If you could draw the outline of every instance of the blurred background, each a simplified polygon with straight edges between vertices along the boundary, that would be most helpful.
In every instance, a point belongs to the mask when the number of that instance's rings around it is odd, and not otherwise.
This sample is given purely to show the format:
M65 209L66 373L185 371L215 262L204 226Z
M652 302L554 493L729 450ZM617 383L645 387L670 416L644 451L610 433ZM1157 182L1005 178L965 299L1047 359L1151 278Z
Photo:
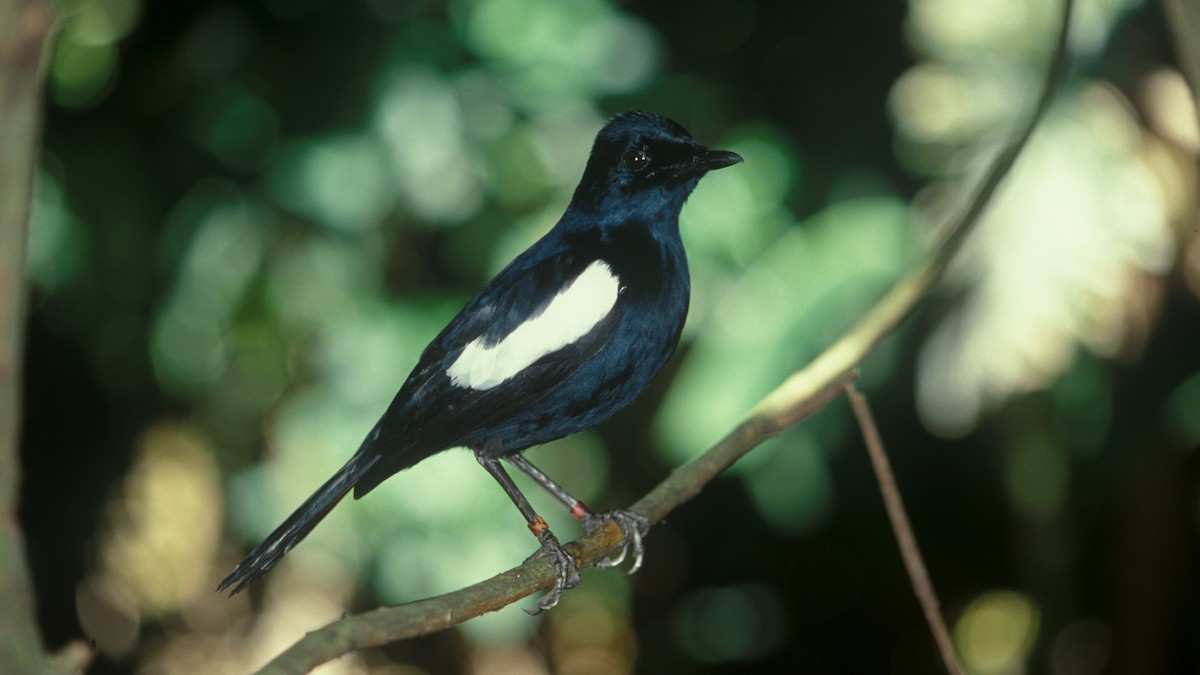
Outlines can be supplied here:
M557 221L580 175L594 134L610 114L635 107L675 117L706 145L738 151L747 162L704 179L681 217L694 277L693 307L680 353L637 405L595 431L530 451L535 462L598 509L625 506L731 429L759 398L830 343L928 248L1035 100L1056 30L1058 3L1043 0L763 1L423 0L62 0L29 248L31 279L22 509L43 632L52 647L82 636L96 645L95 673L242 673L257 667L310 630L348 613L452 591L515 565L536 548L514 508L467 452L447 452L393 478L360 502L347 501L257 586L232 599L213 592L216 582L355 450L433 335L493 273ZM1200 671L1200 233L1196 213L1197 110L1175 62L1161 5L1133 0L1079 0L1067 83L992 207L938 292L864 363L861 385L871 399L957 646L970 673L1176 673ZM444 633L346 657L321 673L940 673L932 640L905 575L857 429L843 400L756 451L652 532L642 572L590 571L554 612L531 619L526 601ZM564 540L579 528L555 503L529 492Z

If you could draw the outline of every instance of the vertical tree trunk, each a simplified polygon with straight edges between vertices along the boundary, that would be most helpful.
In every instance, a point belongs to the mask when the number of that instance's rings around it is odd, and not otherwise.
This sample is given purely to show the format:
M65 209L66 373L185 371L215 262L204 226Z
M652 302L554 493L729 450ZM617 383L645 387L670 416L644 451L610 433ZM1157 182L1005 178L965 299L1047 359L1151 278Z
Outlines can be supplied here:
M44 48L52 21L52 11L46 0L0 0L0 609L0 673L42 673L51 671L37 628L33 596L22 537L17 521L17 501L19 493L19 425L21 420L20 387L26 291L24 267L32 181L41 127L41 100Z

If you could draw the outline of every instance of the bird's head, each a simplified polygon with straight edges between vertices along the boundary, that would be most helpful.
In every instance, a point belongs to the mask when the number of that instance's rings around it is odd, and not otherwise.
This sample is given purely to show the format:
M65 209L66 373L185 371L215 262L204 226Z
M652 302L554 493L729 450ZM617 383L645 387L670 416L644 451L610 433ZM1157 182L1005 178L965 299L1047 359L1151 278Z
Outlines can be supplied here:
M664 212L675 216L704 173L744 161L736 153L709 149L694 140L685 128L669 118L640 111L630 111L615 116L598 133L583 176L570 205L578 212L635 213Z

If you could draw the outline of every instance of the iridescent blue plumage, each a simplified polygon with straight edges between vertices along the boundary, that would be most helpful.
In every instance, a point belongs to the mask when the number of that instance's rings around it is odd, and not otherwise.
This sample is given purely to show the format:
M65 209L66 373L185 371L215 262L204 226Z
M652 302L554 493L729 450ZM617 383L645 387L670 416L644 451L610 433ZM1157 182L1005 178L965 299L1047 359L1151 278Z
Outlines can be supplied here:
M630 111L612 119L599 133L579 186L559 223L491 280L432 341L391 404L350 461L242 562L219 586L237 592L263 574L350 490L359 498L388 477L445 448L469 447L517 505L558 571L558 585L538 604L546 610L578 579L574 563L508 477L498 460L505 458L555 494L590 528L605 518L619 521L640 557L641 522L629 513L594 514L518 454L524 449L591 428L631 403L661 370L675 348L687 314L690 281L678 220L684 202L706 172L742 161L736 154L703 148L680 125L662 116Z

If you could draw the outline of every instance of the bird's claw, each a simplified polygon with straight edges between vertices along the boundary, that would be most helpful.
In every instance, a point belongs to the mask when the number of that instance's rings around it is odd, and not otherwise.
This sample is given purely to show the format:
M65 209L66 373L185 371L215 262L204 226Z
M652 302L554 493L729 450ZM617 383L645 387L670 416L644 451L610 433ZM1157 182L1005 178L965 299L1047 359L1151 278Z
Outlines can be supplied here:
M544 529L537 535L542 547L529 558L529 560L541 557L548 558L555 571L556 577L555 583L549 591L538 600L538 610L524 610L529 614L535 616L556 606L561 598L563 591L573 588L580 582L580 576L576 560L561 544L553 533L548 529Z
M648 519L636 513L622 510L614 510L597 514L590 514L584 517L581 522L585 530L590 533L609 522L616 523L622 534L622 543L618 554L604 559L597 563L598 567L609 568L618 566L624 561L628 552L632 549L633 561L627 574L632 574L640 568L643 562L644 550L643 538L650 529L650 523Z
M581 522L586 531L590 533L610 522L615 523L622 533L622 543L617 555L597 562L597 566L608 568L620 565L632 549L633 561L628 573L632 574L640 568L644 555L643 539L650 527L649 519L629 511L615 510L603 513L586 515ZM558 604L564 591L575 587L581 581L577 561L562 545L549 529L542 529L537 536L542 546L526 561L541 558L548 558L555 571L556 579L550 590L538 600L537 610L524 610L531 615L536 615L553 608Z

